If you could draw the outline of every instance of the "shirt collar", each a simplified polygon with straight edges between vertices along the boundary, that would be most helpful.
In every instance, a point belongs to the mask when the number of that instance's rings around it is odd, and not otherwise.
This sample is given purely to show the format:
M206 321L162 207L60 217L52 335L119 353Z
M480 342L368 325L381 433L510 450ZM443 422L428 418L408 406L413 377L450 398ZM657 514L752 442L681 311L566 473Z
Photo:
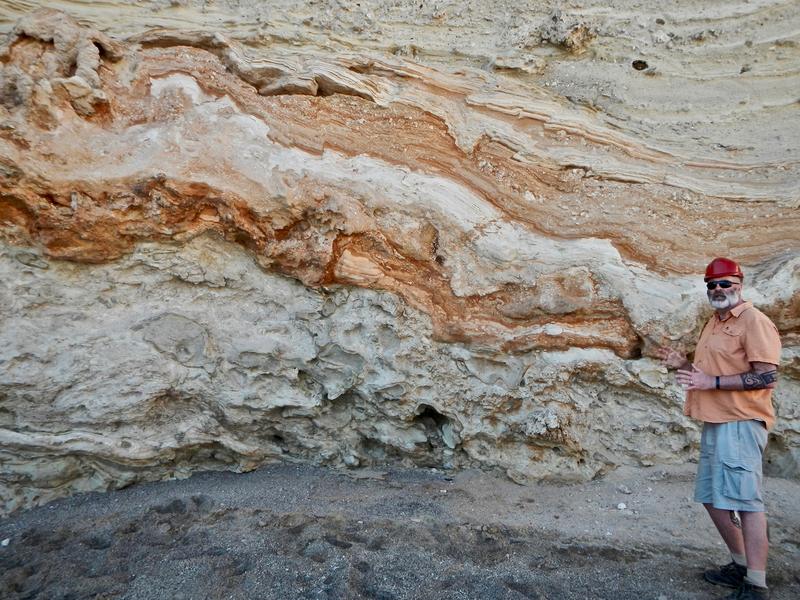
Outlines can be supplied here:
M746 310L752 307L752 302L747 301L741 303L730 311L730 314L737 318Z

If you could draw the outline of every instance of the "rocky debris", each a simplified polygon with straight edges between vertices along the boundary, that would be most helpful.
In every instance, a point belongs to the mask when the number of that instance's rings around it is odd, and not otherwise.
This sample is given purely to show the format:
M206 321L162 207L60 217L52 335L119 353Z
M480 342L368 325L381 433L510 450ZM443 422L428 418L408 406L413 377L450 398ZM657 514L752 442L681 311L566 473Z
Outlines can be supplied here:
M700 578L703 569L727 557L700 505L685 506L678 499L692 483L670 475L643 494L648 469L623 469L608 480L570 486L538 483L524 488L497 476L462 471L449 483L432 471L391 469L357 478L309 466L274 465L245 475L207 472L184 481L142 485L109 494L80 495L0 520L0 536L10 536L14 543L0 549L0 584L7 598L117 595L136 600L152 598L221 598L255 596L262 598L346 597L425 598L471 597L514 599L540 596L569 600L581 598L616 599L657 598L668 589L670 599L705 600L715 589ZM795 599L799 583L792 534L798 524L794 505L799 483L767 479L772 541L768 579L774 600ZM621 482L635 490L629 501L636 510L616 510L609 502Z

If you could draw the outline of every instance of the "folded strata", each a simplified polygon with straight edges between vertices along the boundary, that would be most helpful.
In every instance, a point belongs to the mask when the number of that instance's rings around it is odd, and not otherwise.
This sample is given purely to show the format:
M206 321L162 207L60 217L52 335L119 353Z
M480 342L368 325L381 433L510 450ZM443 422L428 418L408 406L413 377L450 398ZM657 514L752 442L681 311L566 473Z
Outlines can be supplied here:
M709 311L700 274L710 257L728 254L745 264L747 295L777 323L785 343L781 384L774 397L779 420L771 437L768 472L797 477L800 454L800 286L798 156L776 158L769 142L756 139L749 151L705 151L702 142L660 135L670 114L650 116L658 126L625 125L536 83L520 56L495 61L490 69L454 68L369 46L328 51L316 42L255 44L209 27L131 31L116 37L81 24L62 12L43 10L19 18L0 49L0 407L0 500L6 512L79 490L105 489L207 469L249 470L276 458L346 466L396 463L445 468L499 468L516 480L593 478L621 464L687 461L696 452L698 426L682 416L682 392L653 355L661 343L689 352ZM598 31L555 24L539 37L578 62Z

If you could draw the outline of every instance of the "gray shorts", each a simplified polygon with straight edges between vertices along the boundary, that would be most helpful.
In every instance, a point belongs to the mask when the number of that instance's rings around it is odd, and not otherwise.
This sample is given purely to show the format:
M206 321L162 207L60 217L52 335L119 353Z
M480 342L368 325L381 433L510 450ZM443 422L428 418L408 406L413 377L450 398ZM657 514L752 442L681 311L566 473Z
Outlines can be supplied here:
M762 456L767 440L767 430L762 421L750 420L725 423L705 423L702 431L700 459L698 466L694 498L697 502L708 503L719 509L752 512L765 512L762 494Z

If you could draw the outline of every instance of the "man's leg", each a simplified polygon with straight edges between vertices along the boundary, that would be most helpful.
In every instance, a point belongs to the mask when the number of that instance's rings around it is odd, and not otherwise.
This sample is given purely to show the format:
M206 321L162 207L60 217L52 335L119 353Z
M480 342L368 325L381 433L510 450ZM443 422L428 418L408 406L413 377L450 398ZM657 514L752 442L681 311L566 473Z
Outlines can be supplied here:
M746 566L745 547L741 530L732 523L729 510L715 508L713 503L718 494L720 475L720 469L715 450L718 445L718 437L725 434L728 424L719 424L705 423L701 438L701 449L695 486L694 500L703 504L730 552L732 562L704 571L703 578L712 584L738 588L746 574Z
M730 511L715 508L711 503L703 503L704 506L708 512L713 522L732 555L746 555L749 563L749 553L746 552L746 548L743 531L734 525L730 517ZM753 515L760 513L747 513ZM741 519L744 521L744 514Z
M715 568L707 569L703 574L704 579L713 584L736 588L740 587L747 573L744 538L741 531L732 521L730 517L730 511L716 508L710 503L703 503L718 531L730 552L733 562Z
M768 550L767 521L765 512L744 512L740 512L742 523L742 531L746 552L748 573L747 578L753 583L762 587L766 587L765 578Z

